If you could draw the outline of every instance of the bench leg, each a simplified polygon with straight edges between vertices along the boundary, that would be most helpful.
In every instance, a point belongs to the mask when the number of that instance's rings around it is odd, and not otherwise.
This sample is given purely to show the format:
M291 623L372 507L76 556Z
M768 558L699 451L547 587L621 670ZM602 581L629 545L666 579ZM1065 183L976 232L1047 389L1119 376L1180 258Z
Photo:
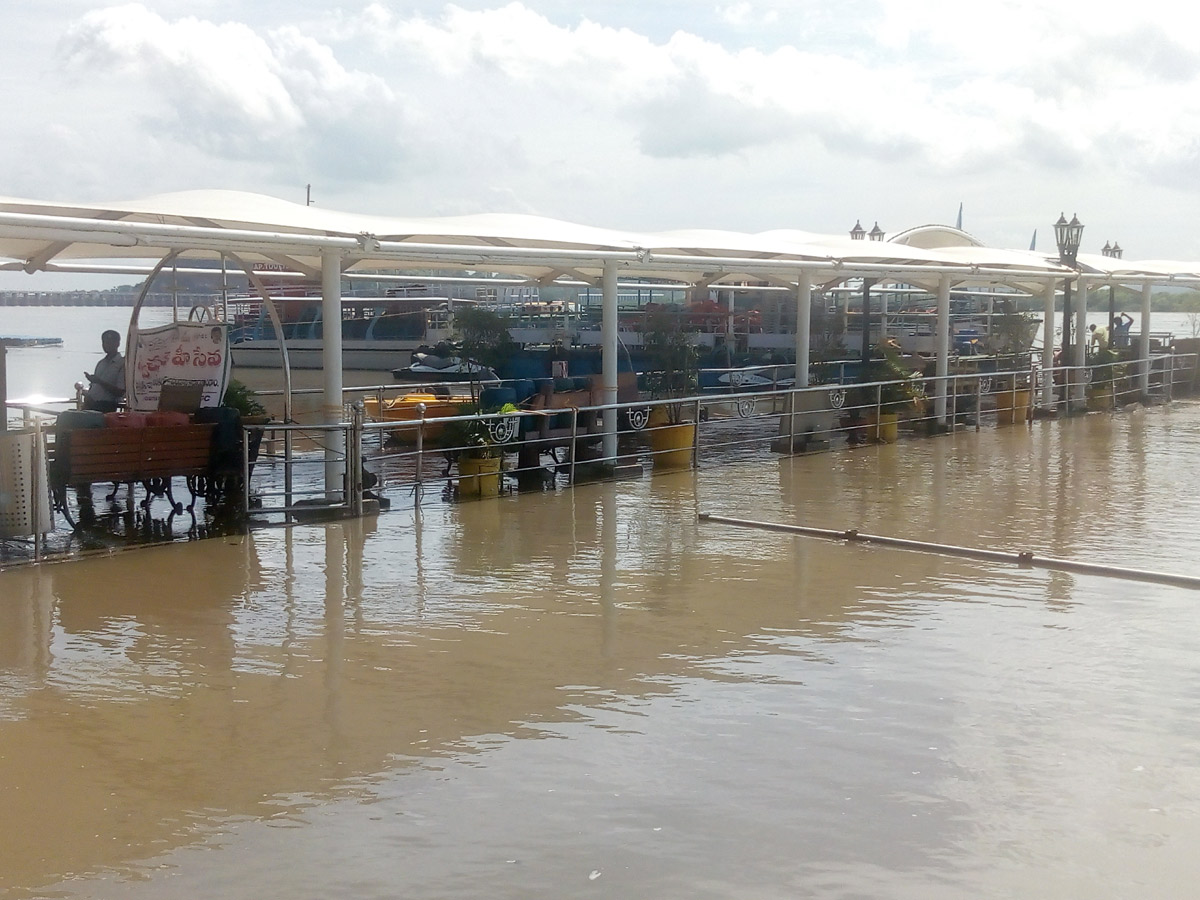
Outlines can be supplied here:
M51 490L54 509L60 512L71 528L73 530L77 530L78 526L75 518L71 515L68 497L70 489L65 483L53 485Z
M164 483L164 479L160 478L144 479L142 483L145 493L145 497L139 504L148 515L155 497L163 496L166 490Z
M177 514L182 512L184 508L183 504L175 500L172 490L172 486L173 478L168 477L163 479L164 485L163 491L170 505L172 511ZM193 495L193 503L194 501L194 493Z
M141 505L148 515L155 497L165 497L169 504L171 511L175 513L182 512L184 506L173 498L171 477L157 477L149 479L142 480L146 495Z
M186 508L194 516L194 511L198 497L207 490L210 486L207 479L202 476L185 476L185 482L190 494L190 502Z

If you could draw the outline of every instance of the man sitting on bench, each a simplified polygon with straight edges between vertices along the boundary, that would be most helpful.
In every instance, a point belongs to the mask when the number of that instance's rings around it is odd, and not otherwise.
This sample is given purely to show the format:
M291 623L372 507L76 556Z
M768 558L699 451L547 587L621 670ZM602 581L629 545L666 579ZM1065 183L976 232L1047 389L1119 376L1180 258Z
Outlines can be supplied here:
M101 340L105 356L98 362L94 373L84 373L90 385L85 395L84 408L103 412L116 412L120 401L125 395L124 359L118 351L120 344L120 334L113 330L107 330L102 333Z

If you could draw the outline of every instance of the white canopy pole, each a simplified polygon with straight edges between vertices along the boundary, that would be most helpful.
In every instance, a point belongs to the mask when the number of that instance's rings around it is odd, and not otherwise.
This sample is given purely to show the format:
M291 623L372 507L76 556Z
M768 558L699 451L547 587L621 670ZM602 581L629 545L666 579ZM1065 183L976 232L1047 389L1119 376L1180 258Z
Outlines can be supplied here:
M1076 301L1074 333L1075 340L1073 365L1079 369L1074 378L1074 399L1081 408L1086 401L1086 386L1083 381L1083 368L1086 364L1086 353L1090 335L1087 330L1086 319L1089 288L1089 283L1087 279L1081 276L1077 283L1077 297Z
M1054 395L1053 378L1051 372L1054 362L1055 280L1048 280L1045 284L1043 296L1043 343L1041 364L1043 376L1041 404L1044 409L1051 411L1054 407Z
M614 261L605 261L602 272L602 324L601 329L603 402L607 405L616 404L618 396L618 312L617 269ZM615 465L617 453L617 411L611 407L603 411L603 428L602 453L605 460Z
M945 425L947 414L948 373L950 319L950 293L951 281L949 275L944 274L939 277L937 296L936 333L935 337L937 389L935 404L935 414L938 425Z
M1152 283L1148 282L1143 284L1141 302L1141 318L1138 355L1140 362L1140 390L1143 400L1148 396L1150 385L1150 332Z
M811 276L809 272L803 271L799 274L796 289L797 313L797 324L795 340L795 371L796 387L803 388L809 386L811 317Z
M326 424L341 424L343 417L343 384L341 306L341 254L336 251L322 252L322 346L323 388L322 421ZM335 444L336 437L331 432L327 437L325 453L325 488L327 501L338 502L341 498L344 484L345 464L339 449Z

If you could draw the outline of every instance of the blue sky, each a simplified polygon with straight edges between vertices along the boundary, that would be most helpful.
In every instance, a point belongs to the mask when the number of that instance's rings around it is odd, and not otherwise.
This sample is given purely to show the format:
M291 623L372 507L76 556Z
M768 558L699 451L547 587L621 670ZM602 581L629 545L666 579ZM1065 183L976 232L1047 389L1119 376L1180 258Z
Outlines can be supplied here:
M930 222L952 223L962 202L965 227L993 246L1026 247L1035 227L1044 248L1059 212L1078 213L1086 225L1084 250L1118 239L1130 257L1200 259L1200 234L1192 225L1200 167L1200 54L1190 41L1200 16L1174 1L1029 3L1012 0L844 0L840 2L686 2L682 0L356 3L201 0L110 4L80 0L41 0L0 10L8 125L0 137L0 195L59 200L99 201L196 188L247 189L303 202L307 183L319 205L367 213L431 215L486 211L535 213L597 225L643 230L707 226L754 232L783 227L843 233L857 220L892 231Z

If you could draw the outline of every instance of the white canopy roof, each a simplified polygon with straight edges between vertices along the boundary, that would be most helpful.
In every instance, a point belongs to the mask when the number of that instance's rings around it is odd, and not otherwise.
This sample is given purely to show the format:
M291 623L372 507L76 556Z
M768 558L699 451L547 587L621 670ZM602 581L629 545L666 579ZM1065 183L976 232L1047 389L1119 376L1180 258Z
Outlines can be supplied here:
M34 272L71 262L161 257L173 250L189 256L231 253L245 261L278 263L316 276L324 253L341 254L343 272L376 269L472 269L519 275L545 283L563 275L595 281L608 261L630 275L713 283L753 280L793 280L802 270L822 281L861 276L919 282L947 272L958 283L997 283L1035 285L1071 272L1038 252L986 248L965 232L945 226L921 226L884 241L854 241L848 237L782 229L755 234L706 230L689 230L650 234L605 229L529 215L493 214L449 217L379 217L335 211L248 193L228 191L192 191L103 204L68 204L0 197L0 268ZM1086 271L1138 280L1200 278L1200 263L1138 262L1080 255Z

